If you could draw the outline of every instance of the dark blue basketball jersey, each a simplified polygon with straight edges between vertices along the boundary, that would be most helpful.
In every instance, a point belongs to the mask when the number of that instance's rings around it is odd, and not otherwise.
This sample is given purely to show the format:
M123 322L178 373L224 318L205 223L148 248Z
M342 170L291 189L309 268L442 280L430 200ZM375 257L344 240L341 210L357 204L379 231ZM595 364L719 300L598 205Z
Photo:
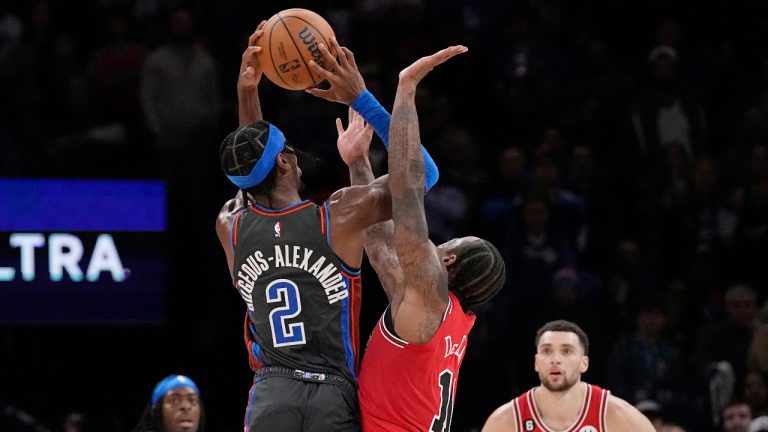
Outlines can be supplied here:
M355 383L358 365L358 322L360 303L360 271L347 269L331 249L327 205L319 206L309 201L302 201L284 209L272 210L253 204L237 215L232 228L234 253L233 281L247 307L245 326L245 337L251 367L255 371L264 366L282 366L309 372L338 374Z

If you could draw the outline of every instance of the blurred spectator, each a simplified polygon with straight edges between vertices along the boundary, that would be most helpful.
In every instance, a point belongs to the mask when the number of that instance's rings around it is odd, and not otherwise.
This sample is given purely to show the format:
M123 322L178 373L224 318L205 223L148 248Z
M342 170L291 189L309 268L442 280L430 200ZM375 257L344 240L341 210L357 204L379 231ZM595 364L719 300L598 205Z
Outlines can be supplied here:
M768 379L763 373L753 370L748 372L745 381L743 396L745 402L749 404L754 417L763 416L768 416Z
M144 50L134 39L131 30L131 24L127 12L116 9L107 14L104 20L105 34L104 43L89 60L89 69L90 81L95 99L95 110L98 115L99 122L127 122L133 129L141 119L141 108L139 94L139 86L144 60Z
M754 418L751 422L746 432L768 432L768 416L762 415Z
M645 207L632 222L636 224L647 224L648 219L655 216L654 212L660 179L673 175L667 165L670 146L679 147L680 156L675 161L688 161L705 149L706 127L703 108L691 97L686 88L687 81L679 74L678 53L674 48L662 44L653 48L648 57L648 64L651 74L649 81L637 91L637 96L630 109L629 120L630 137L621 142L625 145L617 155L621 169L617 174L626 184L630 191L638 196L635 205ZM673 184L668 180L665 184Z
M740 400L736 400L729 403L723 408L721 417L722 421L721 432L747 432L750 424L753 418L748 404Z
M633 123L635 143L641 154L651 155L668 143L678 142L689 159L701 151L706 139L706 134L704 112L701 106L687 94L686 81L680 74L678 53L675 48L665 45L656 45L648 55L648 63L651 73L651 80L640 95L637 105L631 114Z
M694 161L691 172L685 175L681 183L667 189L664 196L663 231L663 259L664 267L669 274L679 274L694 291L701 293L712 293L726 275L726 268L717 264L727 262L736 225L737 215L724 204L724 192L718 188L718 173L711 157L701 156Z
M141 79L141 96L145 117L154 138L158 174L164 177L169 183L169 194L178 196L179 201L188 202L207 186L205 173L212 172L203 168L217 165L212 143L216 143L220 93L215 60L202 44L198 43L194 18L189 10L182 7L173 10L170 15L168 25L170 40L150 53L144 66ZM172 213L176 208L172 205L169 209ZM175 214L171 214L171 220L175 220Z
M516 218L512 221L514 228L510 230L511 237L501 246L502 253L507 252L507 268L512 280L516 281L518 287L516 291L519 297L515 302L522 307L542 307L545 301L551 298L555 273L560 269L573 263L573 253L569 243L553 224L552 208L545 199L530 194L521 204Z
M83 432L85 424L85 417L82 413L76 412L71 412L66 415L62 423L62 432Z
M700 376L706 376L707 370L711 364L721 361L726 361L733 370L735 378L734 394L740 395L743 391L744 376L746 376L747 350L758 322L757 307L757 297L753 288L745 284L734 284L726 290L724 297L725 303L725 317L715 319L706 324L700 331L694 357Z
M762 267L765 263L765 252L768 248L768 146L764 145L753 146L750 170L751 177L748 184L741 193L743 203L739 216L738 226L736 230L737 248L740 265L738 270L760 289L763 295L767 294L768 277Z
M494 179L490 182L488 196L480 205L480 234L497 246L503 243L510 235L507 231L513 225L509 222L516 217L515 212L521 198L526 191L530 180L530 175L527 170L527 162L525 154L521 148L513 145L503 150L499 156Z
M678 410L676 405L685 400L681 393L683 386L681 378L685 375L682 360L682 353L665 337L666 315L657 302L647 298L645 304L638 309L635 320L635 331L630 335L626 335L614 345L608 373L610 386L617 395L631 402L635 402L649 399L654 400L676 411Z
M633 324L632 313L644 298L661 298L661 287L660 276L652 263L648 262L648 254L637 240L628 237L619 240L611 257L615 262L608 271L606 279L606 288L609 299L608 312L614 325L613 332L616 337L631 330Z
M588 210L588 204L583 198L562 187L560 173L560 169L548 155L542 155L535 164L533 174L533 182L530 189L531 193L546 198L551 211L549 221L551 229L564 237L571 251L575 253L574 259L578 258L585 248L588 240L588 228L587 224Z

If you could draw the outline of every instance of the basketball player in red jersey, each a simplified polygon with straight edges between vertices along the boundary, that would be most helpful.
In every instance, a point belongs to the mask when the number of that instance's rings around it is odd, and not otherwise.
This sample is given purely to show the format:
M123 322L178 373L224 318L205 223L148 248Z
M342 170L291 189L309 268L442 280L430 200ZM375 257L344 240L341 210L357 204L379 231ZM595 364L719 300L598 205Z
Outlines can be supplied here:
M482 432L553 432L557 431L580 432L655 432L654 427L644 415L626 401L611 395L609 391L581 381L581 374L587 371L589 364L588 352L589 342L586 334L577 324L559 319L548 323L538 330L536 337L535 369L539 375L541 385L532 389L495 410L487 420Z
M423 205L425 166L419 147L418 121L415 106L416 87L432 68L467 50L463 46L454 46L420 59L401 72L390 126L389 173L393 220L368 227L364 248L387 294L390 303L370 337L361 367L359 394L363 430L367 432L430 431L449 431L459 370L467 345L468 335L475 321L471 308L485 302L498 292L504 282L504 263L497 249L487 241L474 237L457 238L436 247L429 239ZM350 122L346 132L337 119L339 153L349 166L352 184L365 184L373 180L367 149L372 135L360 116L350 110ZM334 76L344 67L338 67L323 75L334 85ZM325 47L320 51L327 55Z

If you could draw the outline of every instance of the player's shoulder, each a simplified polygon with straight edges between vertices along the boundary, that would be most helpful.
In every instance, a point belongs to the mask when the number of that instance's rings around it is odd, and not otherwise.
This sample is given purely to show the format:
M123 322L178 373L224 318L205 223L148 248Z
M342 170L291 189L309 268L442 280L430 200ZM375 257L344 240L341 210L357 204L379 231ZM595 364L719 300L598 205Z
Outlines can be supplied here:
M246 209L243 199L239 197L235 197L226 201L220 210L216 222L217 229L225 228L228 230L232 222L237 215Z
M608 396L606 410L606 424L608 430L620 432L624 431L643 432L654 432L655 430L649 419L632 405L626 401L613 395Z
M487 419L483 427L482 432L515 432L516 426L516 417L514 407L514 399L497 408Z
M628 411L636 410L636 408L622 398L609 394L607 400L607 409L619 413L630 412Z

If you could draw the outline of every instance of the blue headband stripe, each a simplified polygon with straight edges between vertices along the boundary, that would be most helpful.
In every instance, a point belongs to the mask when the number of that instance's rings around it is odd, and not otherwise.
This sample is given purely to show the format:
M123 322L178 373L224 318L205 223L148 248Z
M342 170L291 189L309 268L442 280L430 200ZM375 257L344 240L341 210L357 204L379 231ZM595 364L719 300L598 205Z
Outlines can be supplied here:
M270 130L268 140L262 155L248 175L243 176L227 175L230 181L241 189L247 189L256 186L264 180L274 167L276 157L283 149L285 145L285 139L283 134L278 128L269 123Z
M154 406L168 391L181 387L191 387L196 393L200 393L198 388L194 382L190 378L183 375L171 375L162 380L153 390L151 402Z

